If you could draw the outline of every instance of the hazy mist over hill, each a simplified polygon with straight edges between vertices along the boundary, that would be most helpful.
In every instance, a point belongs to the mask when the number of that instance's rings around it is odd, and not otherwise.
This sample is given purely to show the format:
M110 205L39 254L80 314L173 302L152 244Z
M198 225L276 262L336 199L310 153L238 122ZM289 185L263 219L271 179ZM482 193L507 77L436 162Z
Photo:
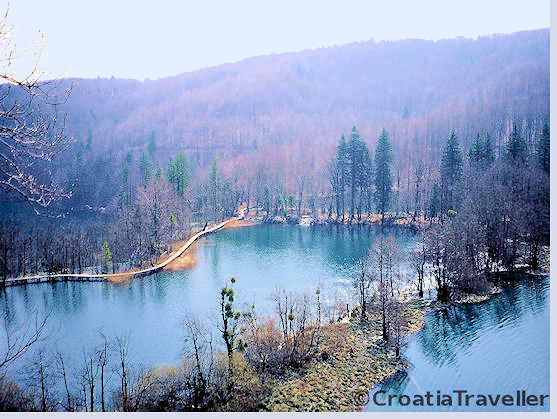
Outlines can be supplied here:
M73 199L80 197L90 205L106 205L118 188L113 173L120 171L123 159L128 153L136 162L152 138L156 143L155 164L164 168L169 157L183 150L194 167L203 170L215 160L228 173L245 166L245 161L282 171L287 185L292 184L293 168L302 158L316 173L323 171L341 135L356 126L372 150L382 128L386 128L391 136L398 171L406 172L416 160L435 161L450 129L455 129L462 146L467 149L477 132L489 132L499 149L508 135L513 121L519 124L531 148L543 122L549 117L549 29L488 36L474 40L462 38L436 41L414 40L357 43L294 53L262 56L154 81L115 79L64 79L59 89L74 85L68 100L58 111L66 114L66 131L76 139L71 154L88 144L92 152L76 159L59 158L58 178L72 178L77 171L79 179ZM99 177L105 180L100 191L79 192Z
M90 132L94 150L119 152L128 147L139 150L154 130L161 152L184 150L205 165L215 157L229 158L251 150L255 140L259 146L301 145L318 155L355 124L366 141L375 140L382 126L391 130L396 150L427 147L434 152L450 127L454 127L466 145L477 130L487 130L495 136L505 135L510 119L529 124L549 113L549 30L541 30L480 38L476 40L459 39L438 41L409 40L394 42L365 42L288 54L263 56L155 81L142 82L116 79L71 79L75 86L64 111L68 112L68 128L78 141L85 141Z

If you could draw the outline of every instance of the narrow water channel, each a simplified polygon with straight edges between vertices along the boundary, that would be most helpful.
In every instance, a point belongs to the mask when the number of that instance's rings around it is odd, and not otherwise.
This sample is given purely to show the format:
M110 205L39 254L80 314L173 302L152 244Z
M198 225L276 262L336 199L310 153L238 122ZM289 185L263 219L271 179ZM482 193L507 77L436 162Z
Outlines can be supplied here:
M477 406L472 397L468 406L458 406L458 393L451 393L456 390L466 390L468 394L501 395L509 394L516 397L516 392L524 390L528 394L549 394L549 277L521 281L516 285L504 288L502 293L483 303L462 305L453 311L437 311L427 313L424 328L411 337L404 354L412 366L387 380L370 391L370 401L364 409L368 411L395 411L462 410L549 411L549 405L546 401L543 406L503 406L499 400L498 406ZM427 391L436 396L438 390L443 394L452 394L453 405L443 407L413 406L414 395L424 395ZM398 405L398 398L391 398L393 405L388 407L389 395L408 395L413 402L407 406ZM377 391L376 401L388 404L381 407L372 399Z

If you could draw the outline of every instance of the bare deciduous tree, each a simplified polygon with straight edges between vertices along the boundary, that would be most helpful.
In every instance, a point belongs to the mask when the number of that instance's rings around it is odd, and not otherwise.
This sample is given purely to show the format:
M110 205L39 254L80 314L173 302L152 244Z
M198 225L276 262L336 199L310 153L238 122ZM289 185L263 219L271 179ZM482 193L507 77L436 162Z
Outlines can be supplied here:
M61 401L59 402L62 408L67 411L71 412L77 409L75 398L77 398L72 394L73 388L70 390L69 376L64 360L62 353L58 351L56 354L56 361L58 369L63 381L65 393L65 401Z
M369 263L370 261L368 256L361 259L358 263L358 269L353 275L352 285L355 289L357 293L360 306L361 310L361 322L365 321L366 317L367 308L367 304L369 300L371 287L374 277L371 273L369 269Z
M68 147L71 141L64 132L65 120L58 115L57 106L65 100L70 90L65 91L61 101L58 97L59 84L52 80L46 81L47 74L39 69L40 51L36 54L32 68L25 73L18 66L22 61L18 55L15 43L11 35L12 27L8 22L8 11L0 19L0 82L4 82L0 86L0 187L7 193L16 194L35 206L46 207L72 194L53 178L48 163Z
M185 346L184 373L188 405L195 410L206 408L210 404L211 388L213 381L215 369L215 358L214 354L212 336L203 326L199 319L191 314L187 314L184 323L186 336L185 341Z
M417 276L416 285L419 297L423 297L424 285L425 272L425 268L427 260L427 256L424 236L422 232L421 238L418 243L417 247L410 251L409 258L410 263Z
M0 353L0 376L4 376L8 367L15 361L21 357L34 345L44 338L44 333L48 318L48 315L41 318L36 313L34 320L23 321L23 325L10 327L5 317L4 320L4 335L2 340L4 347Z

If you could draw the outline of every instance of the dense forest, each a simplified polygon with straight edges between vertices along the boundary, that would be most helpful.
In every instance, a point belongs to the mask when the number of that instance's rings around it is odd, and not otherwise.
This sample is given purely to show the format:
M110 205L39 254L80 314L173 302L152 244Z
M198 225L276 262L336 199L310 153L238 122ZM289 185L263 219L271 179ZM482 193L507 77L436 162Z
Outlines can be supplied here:
M538 203L536 219L546 217L548 197L543 173L548 173L548 147L541 144L549 114L549 30L541 30L469 40L366 42L289 54L263 56L156 81L63 79L49 86L48 96L59 100L49 110L68 142L37 179L52 182L62 189L48 207L37 201L30 207L16 189L4 188L0 268L2 278L44 271L53 272L114 271L154 260L171 244L188 236L193 222L222 219L235 213L242 202L256 209L257 215L300 218L304 214L337 222L365 222L370 214L435 218L468 203L487 205L497 193L511 205L525 211L518 199L508 200L507 187L515 191L525 181L544 185L544 191L525 185L526 194L539 193L544 202L524 200ZM27 90L4 86L8 103L24 102ZM525 162L519 170L508 162L509 152ZM509 182L503 173L514 170L519 183ZM482 208L481 221L496 208ZM447 173L446 160L459 167ZM544 223L537 234L548 235ZM542 158L544 171L534 169ZM447 146L456 157L447 157ZM511 219L519 217L509 208Z
M213 222L237 215L242 207L254 221L342 225L354 229L374 223L380 233L369 254L354 269L351 285L355 301L335 300L328 307L320 297L329 290L318 288L313 294L295 296L279 289L272 297L275 315L258 322L255 307L242 311L235 299L235 278L230 279L215 297L219 345L198 319L187 317L184 366L168 369L131 368L126 339L101 336L99 346L84 354L79 371L69 371L61 353L48 357L39 349L31 366L31 392L23 392L4 375L8 366L39 341L47 320L37 320L34 331L9 346L0 365L0 410L262 410L272 388L290 372L299 373L316 360L327 361L340 351L334 322L342 321L379 330L377 359L390 353L398 363L405 335L411 331L418 310L399 299L408 283L418 297L423 297L426 279L432 279L438 302L449 305L470 294L488 296L493 278L502 272L546 269L549 229L550 128L549 123L549 30L540 30L468 39L429 41L366 42L288 54L264 56L159 80L77 79L16 83L6 78L0 88L0 277L2 281L35 273L108 273L154 264L171 246ZM404 256L391 235L383 234L385 226L414 230L417 244ZM401 278L399 267L403 258L411 264L411 278ZM64 382L64 391L49 390L49 382ZM110 391L103 373L113 371Z

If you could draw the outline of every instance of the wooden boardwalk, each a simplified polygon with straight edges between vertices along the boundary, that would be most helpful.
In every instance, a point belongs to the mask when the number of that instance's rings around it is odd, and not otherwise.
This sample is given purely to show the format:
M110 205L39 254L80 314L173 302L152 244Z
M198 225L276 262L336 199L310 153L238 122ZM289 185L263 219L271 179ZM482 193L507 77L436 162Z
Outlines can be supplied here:
M129 279L150 275L161 270L167 265L183 254L198 238L204 235L218 230L222 228L227 224L233 221L244 219L244 210L240 210L240 215L229 219L210 227L196 233L187 240L186 243L177 250L166 260L152 267L148 268L110 274L89 274L83 273L79 274L73 273L39 274L16 278L9 278L4 281L4 286L11 286L38 283L46 283L56 281L93 282L105 281L114 278L125 276L129 276Z

